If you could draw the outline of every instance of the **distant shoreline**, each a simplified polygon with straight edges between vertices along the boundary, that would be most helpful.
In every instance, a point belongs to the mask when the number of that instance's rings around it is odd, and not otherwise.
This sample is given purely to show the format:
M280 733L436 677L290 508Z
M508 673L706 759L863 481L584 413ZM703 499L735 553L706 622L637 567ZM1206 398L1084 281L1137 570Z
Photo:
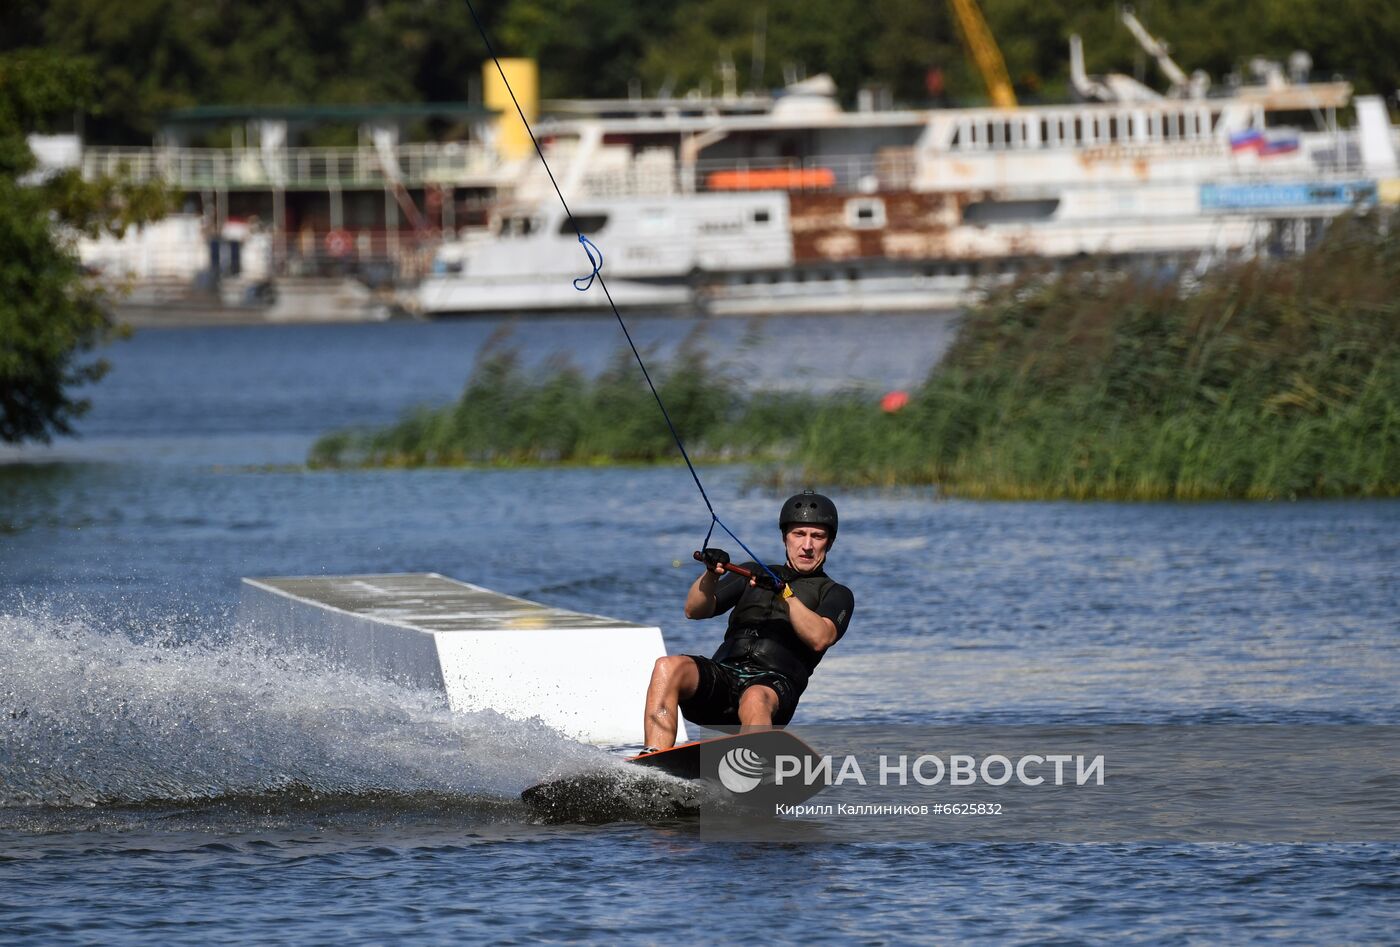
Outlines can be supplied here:
M1296 259L1235 263L1192 281L1166 284L1150 273L1112 273L1088 267L1038 275L996 289L965 318L952 348L923 384L885 405L863 392L785 394L748 392L730 366L706 363L702 353L683 351L653 370L662 398L694 461L753 461L804 483L878 487L935 485L946 494L978 499L1183 500L1400 496L1400 262L1393 235L1375 219L1340 221L1317 248ZM307 461L312 467L533 466L667 462L676 450L626 352L598 379L565 364L547 373L523 369L513 352L483 359L457 403L414 411L390 427L331 432L318 440Z

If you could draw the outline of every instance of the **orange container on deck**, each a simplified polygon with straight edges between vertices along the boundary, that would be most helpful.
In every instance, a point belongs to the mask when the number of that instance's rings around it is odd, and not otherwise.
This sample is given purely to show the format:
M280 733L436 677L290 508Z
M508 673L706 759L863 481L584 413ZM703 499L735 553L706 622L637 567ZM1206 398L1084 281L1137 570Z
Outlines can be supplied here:
M708 190L792 190L829 189L835 187L835 174L830 168L792 169L767 169L719 171L710 173L706 180Z

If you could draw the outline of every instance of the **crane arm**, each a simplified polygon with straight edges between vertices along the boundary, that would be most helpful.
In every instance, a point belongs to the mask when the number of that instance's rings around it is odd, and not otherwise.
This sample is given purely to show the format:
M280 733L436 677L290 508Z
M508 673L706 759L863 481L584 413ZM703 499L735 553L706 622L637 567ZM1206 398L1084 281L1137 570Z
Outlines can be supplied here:
M1124 7L1120 14L1122 21L1145 51L1154 58L1171 83L1173 92L1181 92L1190 86L1190 80L1184 72L1170 56L1166 45L1151 35L1129 7Z
M1002 54L976 4L976 0L952 0L952 5L965 40L974 61L982 76L994 105L1003 108L1015 108L1018 104L1008 75Z

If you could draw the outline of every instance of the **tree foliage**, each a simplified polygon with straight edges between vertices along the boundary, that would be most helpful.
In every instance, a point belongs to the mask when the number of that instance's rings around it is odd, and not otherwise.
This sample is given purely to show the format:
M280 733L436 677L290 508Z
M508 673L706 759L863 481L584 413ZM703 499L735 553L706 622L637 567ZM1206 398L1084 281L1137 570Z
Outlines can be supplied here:
M100 79L87 132L90 141L131 143L154 133L162 110L213 103L269 104L463 100L470 97L485 52L464 0L218 0L193 5L167 0L11 0L0 8L0 48L44 47L68 57L88 57ZM947 0L688 0L682 4L625 0L474 0L500 54L538 57L545 96L624 96L635 79L647 94L721 88L721 63L733 63L739 89L778 87L787 73L830 73L849 100L863 84L882 84L906 105L927 103L929 71L940 72L948 100L973 104L987 97L980 76L970 64ZM1389 94L1400 84L1400 5L1364 0L1139 0L1136 11L1188 72L1203 68L1219 83L1229 72L1244 73L1252 56L1283 59L1299 48L1312 53L1316 75L1349 77L1361 92ZM1010 76L1024 100L1061 99L1067 94L1068 34L1082 35L1090 72L1127 71L1161 88L1163 79L1119 22L1115 3L1083 4L1060 0L981 0L981 8L1005 56Z
M85 359L86 354L113 333L100 291L85 278L71 242L79 234L115 233L165 213L168 198L160 187L122 185L108 180L84 181L75 169L40 180L32 179L36 164L27 142L27 133L42 128L53 115L67 113L90 102L96 80L88 63L33 51L0 56L0 441L48 440L53 433L71 433L73 420L85 411L89 403L72 395L72 389L99 379L106 370L105 361Z

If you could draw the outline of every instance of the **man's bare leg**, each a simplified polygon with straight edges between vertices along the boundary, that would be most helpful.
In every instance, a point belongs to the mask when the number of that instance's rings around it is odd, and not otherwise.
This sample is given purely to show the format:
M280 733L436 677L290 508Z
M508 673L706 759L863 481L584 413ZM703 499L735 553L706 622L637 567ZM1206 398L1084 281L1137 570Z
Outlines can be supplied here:
M745 689L740 696L738 711L739 720L744 731L771 728L773 717L779 706L778 694L768 685L756 684Z
M699 685L698 668L694 660L686 656L669 656L656 659L647 694L644 718L644 738L646 746L666 750L675 745L679 701L693 696Z

